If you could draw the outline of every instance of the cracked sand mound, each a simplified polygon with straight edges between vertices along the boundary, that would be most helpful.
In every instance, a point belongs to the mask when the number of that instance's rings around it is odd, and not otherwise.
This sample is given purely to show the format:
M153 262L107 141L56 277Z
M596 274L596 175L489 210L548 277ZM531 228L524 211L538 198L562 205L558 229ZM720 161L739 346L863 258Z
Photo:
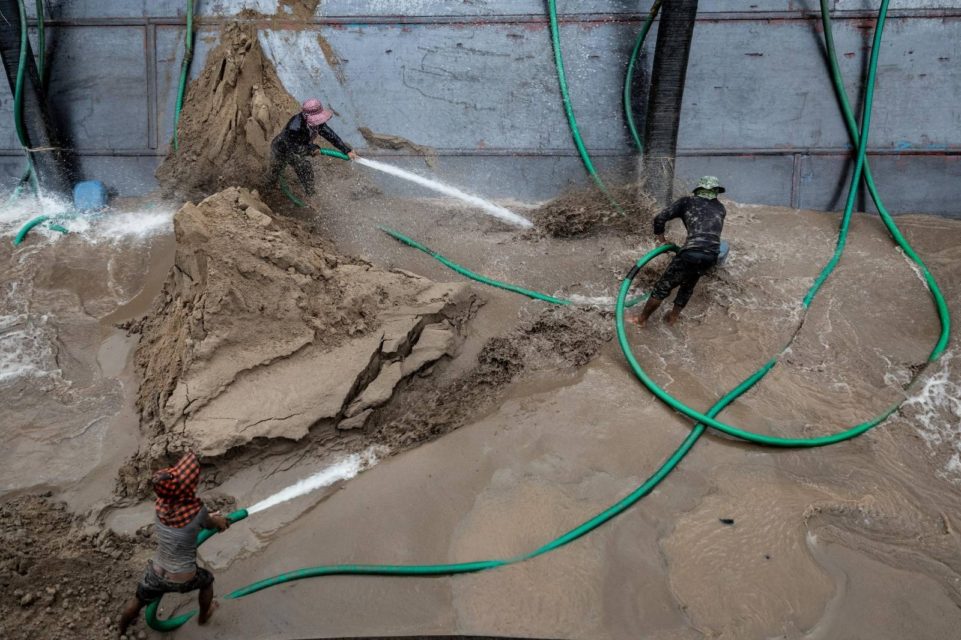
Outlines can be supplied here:
M365 262L340 256L296 221L276 218L255 192L233 187L193 205L188 203L175 215L176 262L152 310L142 322L136 363L142 383L137 401L142 423L156 446L168 451L190 446L203 455L219 455L259 438L301 439L313 428L354 429L363 427L374 408L389 401L397 385L458 348L462 327L472 314L477 300L466 284L439 284L410 273L377 269Z

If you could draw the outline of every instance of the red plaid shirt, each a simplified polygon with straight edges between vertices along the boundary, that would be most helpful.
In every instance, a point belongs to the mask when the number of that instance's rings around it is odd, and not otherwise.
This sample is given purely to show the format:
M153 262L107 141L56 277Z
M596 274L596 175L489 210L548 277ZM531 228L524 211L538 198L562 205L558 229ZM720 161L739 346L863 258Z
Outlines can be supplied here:
M188 452L176 465L159 471L154 475L153 486L156 496L155 508L159 521L165 525L177 528L185 526L198 514L204 505L196 495L200 474L199 462L194 452ZM169 474L169 478L160 478L163 473Z

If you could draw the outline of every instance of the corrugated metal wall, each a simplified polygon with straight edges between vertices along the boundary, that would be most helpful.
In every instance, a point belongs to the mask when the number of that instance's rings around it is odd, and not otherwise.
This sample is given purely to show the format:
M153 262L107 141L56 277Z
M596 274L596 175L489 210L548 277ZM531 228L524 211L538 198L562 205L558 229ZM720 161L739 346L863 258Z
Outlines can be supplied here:
M319 94L339 112L333 126L350 144L365 146L357 127L399 136L437 150L436 174L488 196L527 200L548 198L571 184L587 184L561 109L543 2L539 0L322 0L306 21L290 13L302 0L259 0L200 0L197 52L193 70L199 72L223 22L242 12L261 27L261 40L288 89L299 98ZM820 39L816 0L702 0L692 53L680 135L682 176L715 173L727 182L731 196L742 201L826 209L840 206L849 145L828 77ZM184 0L48 0L52 101L69 130L88 177L99 177L125 193L143 193L154 187L152 172L169 143L184 27ZM902 0L893 4L882 55L870 148L872 165L891 209L961 215L956 196L961 167L961 0ZM619 102L625 64L649 0L559 0L563 48L581 131L602 172L626 179L635 164ZM878 0L834 0L837 44L850 92L857 97ZM0 91L0 171L12 177L20 172L23 162L13 134L11 98L5 84ZM424 169L423 159L383 150L401 164ZM650 56L657 32L652 32L646 51Z

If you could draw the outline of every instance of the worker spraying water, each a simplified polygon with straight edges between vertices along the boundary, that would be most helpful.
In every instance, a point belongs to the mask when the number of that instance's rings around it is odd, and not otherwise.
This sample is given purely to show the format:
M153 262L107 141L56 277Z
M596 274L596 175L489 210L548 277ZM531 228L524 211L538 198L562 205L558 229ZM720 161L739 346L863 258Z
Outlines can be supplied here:
M271 158L267 186L272 187L277 183L283 170L288 164L292 165L305 192L309 197L315 195L314 172L307 156L317 156L322 149L313 141L321 135L350 159L357 159L357 154L331 128L327 123L333 116L333 111L324 107L318 98L310 98L303 103L301 112L292 116L282 131L271 142Z
M149 560L143 577L137 587L136 596L126 603L119 622L119 635L124 636L128 627L144 606L157 601L166 593L187 593L197 590L200 609L199 624L206 624L216 607L213 601L213 575L207 570L197 565L198 534L205 528L225 531L231 523L218 512L210 513L196 493L200 477L200 464L195 454L189 451L176 465L156 472L150 481L157 496L155 504L157 552L154 558Z
M281 133L276 136L271 145L271 158L267 181L268 189L277 184L285 167L289 164L293 166L305 193L310 197L315 196L314 173L308 157L326 153L345 159L354 160L365 166L414 183L447 196L457 199L507 223L520 228L529 228L533 226L529 220L507 209L482 198L465 192L457 188L388 164L359 157L357 153L334 132L327 123L333 116L332 110L325 108L317 98L311 98L304 102L301 113L293 115ZM340 153L324 151L313 142L319 135L328 140Z

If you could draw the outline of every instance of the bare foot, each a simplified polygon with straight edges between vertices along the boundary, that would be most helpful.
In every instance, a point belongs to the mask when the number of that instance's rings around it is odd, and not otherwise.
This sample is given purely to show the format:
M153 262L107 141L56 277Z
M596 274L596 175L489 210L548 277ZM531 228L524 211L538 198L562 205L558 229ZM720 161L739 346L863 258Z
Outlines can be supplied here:
M199 625L206 625L210 620L216 610L219 606L218 600L213 600L205 615L201 611L201 614L198 619Z
M670 326L674 326L680 317L679 314L667 313L664 318L664 322Z
M625 318L627 322L634 325L638 327L643 327L646 319L641 317L640 315L630 315Z

